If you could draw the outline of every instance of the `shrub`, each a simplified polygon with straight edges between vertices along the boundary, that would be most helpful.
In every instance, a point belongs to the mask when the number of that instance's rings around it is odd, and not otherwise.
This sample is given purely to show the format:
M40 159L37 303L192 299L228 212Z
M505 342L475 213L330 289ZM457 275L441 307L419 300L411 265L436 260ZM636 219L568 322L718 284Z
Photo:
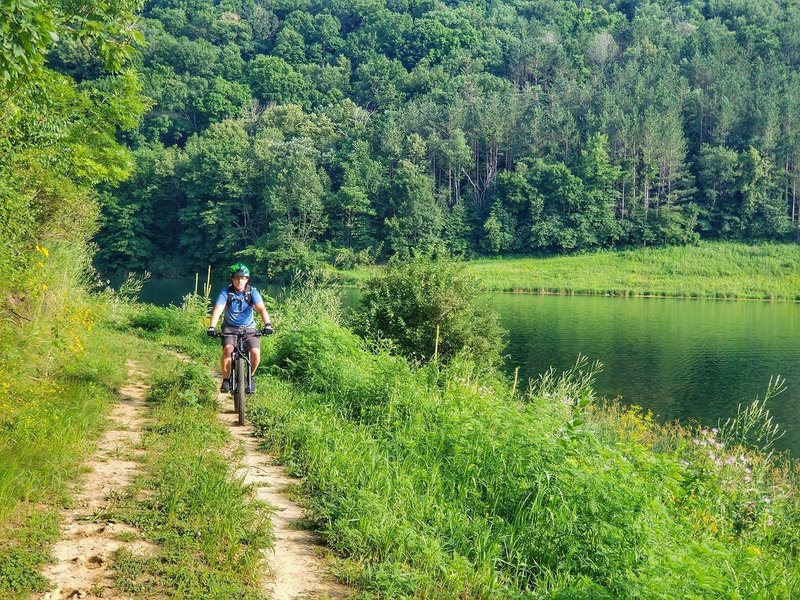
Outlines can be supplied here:
M141 311L134 314L130 317L130 326L135 329L139 329L148 332L155 333L178 334L188 333L197 329L197 324L195 323L192 315L175 307L161 307L150 305L145 305Z
M373 338L390 338L401 353L412 359L425 362L433 357L446 362L461 351L469 351L476 361L497 364L503 347L503 331L499 324L498 316L478 300L482 291L476 280L465 272L461 264L450 260L417 257L407 262L394 261L389 263L385 271L366 282L364 294L354 317L355 328L362 335Z

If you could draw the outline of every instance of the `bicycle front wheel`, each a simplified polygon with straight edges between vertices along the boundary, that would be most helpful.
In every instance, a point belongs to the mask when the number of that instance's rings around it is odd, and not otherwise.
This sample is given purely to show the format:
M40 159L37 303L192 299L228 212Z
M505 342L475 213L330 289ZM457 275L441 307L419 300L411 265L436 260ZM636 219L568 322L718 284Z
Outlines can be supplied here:
M237 374L239 369L238 360L234 360L230 376L230 392L233 398L234 402L234 412L238 412L238 394L237 392L238 376Z
M244 425L245 419L245 403L247 380L246 374L247 364L243 358L237 361L237 387L235 397L236 410L238 414L238 425Z

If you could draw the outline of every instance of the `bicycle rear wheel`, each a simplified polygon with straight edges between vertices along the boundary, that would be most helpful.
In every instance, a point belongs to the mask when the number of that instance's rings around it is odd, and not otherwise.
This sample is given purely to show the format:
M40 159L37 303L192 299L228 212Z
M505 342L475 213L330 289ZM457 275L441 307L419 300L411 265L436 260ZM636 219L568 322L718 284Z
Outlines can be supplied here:
M243 358L240 358L237 362L236 376L237 378L237 387L235 395L235 407L238 414L238 425L244 425L245 419L245 403L247 380L246 374L247 364Z

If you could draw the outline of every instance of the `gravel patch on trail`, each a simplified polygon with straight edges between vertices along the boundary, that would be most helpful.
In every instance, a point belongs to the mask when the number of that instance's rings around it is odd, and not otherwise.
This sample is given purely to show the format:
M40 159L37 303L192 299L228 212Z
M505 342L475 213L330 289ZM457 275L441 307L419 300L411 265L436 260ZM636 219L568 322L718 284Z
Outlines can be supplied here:
M322 558L325 552L323 539L311 532L302 528L304 513L303 508L288 498L282 491L287 485L299 483L298 479L290 477L282 467L276 464L274 458L258 449L258 439L254 436L250 427L237 425L237 416L233 409L233 400L229 394L219 394L219 400L221 408L220 419L228 425L235 440L240 444L243 455L237 475L248 485L252 485L254 495L275 508L272 521L275 538L274 548L265 552L265 559L269 563L273 577L265 583L263 593L274 600L346 599L354 595L353 590L336 582L328 572Z
M110 413L110 426L99 441L95 452L87 464L90 471L80 483L80 491L75 495L72 507L62 512L62 539L51 548L55 561L41 572L52 584L52 590L32 597L44 600L57 600L78 598L127 599L130 595L115 592L110 564L114 553L122 547L137 555L151 555L157 550L156 546L143 540L139 530L125 524L115 522L108 517L133 481L140 464L137 459L144 453L141 447L141 432L144 419L146 386L141 382L144 376L133 361L128 361L129 383L120 390L118 401Z

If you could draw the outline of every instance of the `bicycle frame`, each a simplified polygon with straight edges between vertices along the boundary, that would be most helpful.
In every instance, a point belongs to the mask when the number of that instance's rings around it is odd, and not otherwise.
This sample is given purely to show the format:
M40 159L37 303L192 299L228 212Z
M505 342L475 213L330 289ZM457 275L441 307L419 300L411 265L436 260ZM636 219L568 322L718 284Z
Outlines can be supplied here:
M249 357L249 353L244 347L244 342L248 334L237 332L237 340L231 356L231 363L230 388L232 393L235 393L238 385L236 375L237 364L240 359L247 368L245 380L246 384L249 390L252 378L251 369L251 362Z
M237 337L231 357L231 365L229 381L230 391L234 401L234 408L238 415L238 425L244 425L245 419L245 398L251 388L252 377L249 353L245 346L245 341L250 337L262 337L260 332L241 328L231 333ZM245 370L244 375L240 374L240 370Z

